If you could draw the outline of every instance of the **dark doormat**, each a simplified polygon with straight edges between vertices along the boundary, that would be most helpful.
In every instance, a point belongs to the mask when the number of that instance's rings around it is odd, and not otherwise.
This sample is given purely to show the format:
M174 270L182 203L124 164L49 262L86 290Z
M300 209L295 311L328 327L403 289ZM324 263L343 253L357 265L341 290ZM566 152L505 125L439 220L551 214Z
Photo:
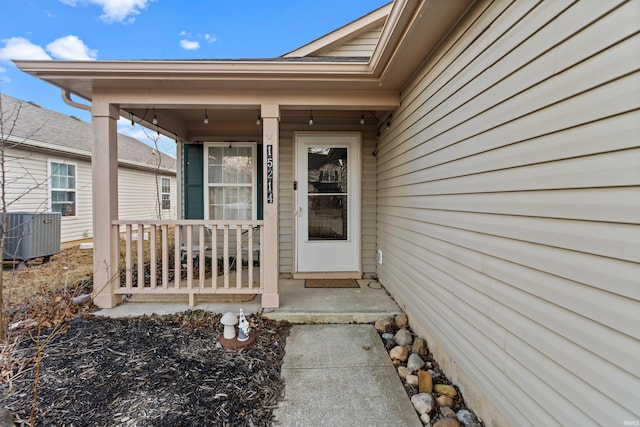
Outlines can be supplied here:
M354 279L305 279L305 288L359 288L358 282Z

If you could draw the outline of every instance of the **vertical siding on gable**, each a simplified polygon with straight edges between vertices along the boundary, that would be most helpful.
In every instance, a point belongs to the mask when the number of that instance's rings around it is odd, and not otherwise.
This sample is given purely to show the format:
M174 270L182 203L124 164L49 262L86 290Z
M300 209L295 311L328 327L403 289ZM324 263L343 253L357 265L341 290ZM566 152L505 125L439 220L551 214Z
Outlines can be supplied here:
M382 32L382 25L380 27L366 32L351 40L339 46L318 53L316 56L343 57L370 57L375 49L376 46Z
M316 120L316 124L311 128L305 125L296 124L283 120L280 127L280 150L279 154L280 164L279 187L280 199L279 203L280 227L280 274L292 273L294 266L294 225L293 221L294 201L293 181L294 177L294 164L293 160L294 146L293 135L294 131L343 132L362 132L362 187L361 201L362 205L361 238L362 269L366 277L375 274L376 228L376 200L375 195L376 189L375 158L372 154L375 147L375 129L368 125L359 125L357 117L352 125L345 125L342 119L341 124L333 123L320 123L322 120Z
M482 396L464 396L489 425L508 422L514 425L622 425L624 421L640 419L640 406L633 390L640 390L640 286L640 63L640 2L547 1L479 2L402 92L401 108L395 112L392 129L384 133L378 147L377 182L378 248L384 251L383 265L377 267L380 280L408 313L415 328L431 337L447 359L463 392L479 390L502 415L493 415L482 406Z

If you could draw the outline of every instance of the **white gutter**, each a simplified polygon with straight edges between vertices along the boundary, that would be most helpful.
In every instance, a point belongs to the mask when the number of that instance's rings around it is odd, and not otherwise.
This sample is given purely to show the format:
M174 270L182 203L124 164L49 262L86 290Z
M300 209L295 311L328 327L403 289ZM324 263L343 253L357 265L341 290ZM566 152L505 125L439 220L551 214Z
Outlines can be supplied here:
M91 106L89 105L83 104L76 102L71 99L71 91L67 89L63 89L62 94L62 98L63 100L66 104L76 108L82 109L90 112L91 110Z

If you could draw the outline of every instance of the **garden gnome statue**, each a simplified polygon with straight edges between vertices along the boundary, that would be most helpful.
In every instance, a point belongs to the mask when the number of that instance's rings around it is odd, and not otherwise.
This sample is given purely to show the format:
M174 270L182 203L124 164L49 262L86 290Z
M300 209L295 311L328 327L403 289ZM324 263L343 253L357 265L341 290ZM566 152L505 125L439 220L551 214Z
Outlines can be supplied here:
M238 341L245 341L249 338L250 326L249 322L247 320L243 312L243 309L240 309L239 321L238 328Z

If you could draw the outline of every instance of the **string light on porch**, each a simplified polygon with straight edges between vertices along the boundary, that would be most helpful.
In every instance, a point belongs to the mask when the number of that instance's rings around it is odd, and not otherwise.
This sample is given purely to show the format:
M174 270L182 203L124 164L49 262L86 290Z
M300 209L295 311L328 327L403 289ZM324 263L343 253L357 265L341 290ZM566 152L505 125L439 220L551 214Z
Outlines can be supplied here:
M206 124L210 123L209 122L208 113L207 115L207 110L205 107L204 114L203 123Z
M157 125L158 123L157 114L156 116L155 108L153 111L153 116L152 123L153 125Z
M313 114L312 113L312 109L310 112L309 121L308 123L310 127L311 126L314 124Z
M365 124L365 120L364 113L362 113L360 119L360 124L363 125Z
M261 124L261 116L259 112L256 119L256 125L260 126Z
M130 116L131 125L130 125L132 130L133 129L135 128L135 124L133 114L131 113L128 115Z
M386 123L386 130L390 130L392 114L389 114L389 116Z

